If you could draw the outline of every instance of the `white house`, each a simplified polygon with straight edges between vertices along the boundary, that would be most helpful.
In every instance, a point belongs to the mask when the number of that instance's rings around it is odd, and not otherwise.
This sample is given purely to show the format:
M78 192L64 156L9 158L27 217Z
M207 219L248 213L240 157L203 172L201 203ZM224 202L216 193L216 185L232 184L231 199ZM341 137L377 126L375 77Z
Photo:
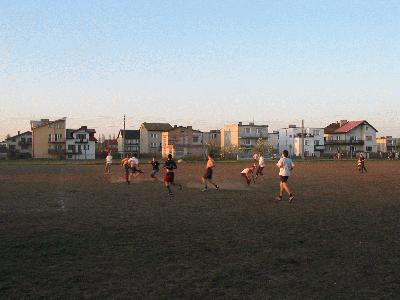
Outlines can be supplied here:
M357 121L352 121L342 120L339 122L333 123L327 126L324 130L325 148L325 152L329 154L342 153L352 156L359 152L372 153L377 153L377 145L376 136L377 130L365 120Z
M267 137L268 135L267 145L272 148L272 151L275 152L279 151L279 131L272 131L274 132L268 133Z
M95 160L95 152L97 139L94 137L96 131L93 129L88 129L87 126L83 126L77 130L71 129L66 129L66 158L70 160Z
M4 142L9 153L16 156L17 157L24 158L28 158L32 157L32 133L31 131L27 131L22 133L18 130L18 134L14 136L7 138Z
M320 157L324 150L324 128L312 128L308 127L306 128L298 127L295 125L289 125L288 128L283 128L279 130L279 152L286 150L288 151L290 156L301 156L304 148L304 156L309 157L315 156Z

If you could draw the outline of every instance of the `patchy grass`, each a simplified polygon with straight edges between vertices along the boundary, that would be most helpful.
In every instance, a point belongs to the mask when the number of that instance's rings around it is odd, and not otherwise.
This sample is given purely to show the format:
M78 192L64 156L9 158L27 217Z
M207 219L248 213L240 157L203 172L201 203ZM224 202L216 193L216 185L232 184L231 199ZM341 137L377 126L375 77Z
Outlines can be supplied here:
M175 196L170 199L160 180L153 181L149 179L150 166L143 166L147 176L139 177L129 186L123 182L121 168L114 166L112 175L105 175L101 165L32 165L28 164L0 165L0 267L0 298L159 298L163 299L184 298L289 298L297 299L366 298L395 298L400 292L398 277L400 244L400 226L398 220L400 189L398 182L400 171L398 162L367 162L368 174L358 174L354 165L343 161L313 163L303 162L299 164L289 182L296 196L295 203L274 201L279 182L276 168L272 163L268 163L263 177L253 186L247 187L238 174L248 163L227 164L217 163L214 180L222 186L220 191L210 189L206 194L201 192L200 177L204 170L201 164L181 163L175 177L185 186L183 192L175 191Z

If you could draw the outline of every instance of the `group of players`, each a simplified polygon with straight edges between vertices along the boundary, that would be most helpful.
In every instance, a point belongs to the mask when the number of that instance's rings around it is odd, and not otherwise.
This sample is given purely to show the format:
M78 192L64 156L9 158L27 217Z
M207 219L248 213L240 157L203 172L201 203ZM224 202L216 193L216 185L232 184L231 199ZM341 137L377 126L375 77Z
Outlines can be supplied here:
M289 188L287 183L292 171L294 167L294 164L290 158L288 158L288 151L284 150L277 164L279 169L280 183L279 195L275 199L279 201L283 200L283 192L286 191L289 197L289 202L293 201L294 197ZM263 170L265 165L263 153L259 152L253 155L254 162L252 166L244 169L240 173L248 185L256 182L256 178L263 175ZM131 180L144 172L139 167L139 161L136 154L131 155L127 153L126 157L121 160L121 165L125 173L125 180L127 184L130 184ZM182 190L182 185L175 182L175 176L174 172L177 168L177 164L170 153L167 159L164 163L163 168L165 172L163 179L165 185L168 190L169 195L172 196L173 194L171 187L175 186ZM217 191L220 187L213 180L213 170L215 167L215 163L212 154L208 154L208 158L205 167L205 172L201 179L204 186L202 190L204 192L208 191L208 184L213 185ZM152 162L151 160L152 170L150 176L155 179L157 174L160 170L160 163L153 157ZM105 169L106 173L111 173L112 157L110 152L106 158L106 165Z

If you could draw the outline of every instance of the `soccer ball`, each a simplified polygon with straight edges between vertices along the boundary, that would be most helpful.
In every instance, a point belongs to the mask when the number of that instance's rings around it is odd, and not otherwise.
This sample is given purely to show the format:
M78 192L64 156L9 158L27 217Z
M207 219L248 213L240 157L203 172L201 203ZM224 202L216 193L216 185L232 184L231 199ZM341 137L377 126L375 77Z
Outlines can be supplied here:
M181 163L184 161L181 159L180 159L176 162Z

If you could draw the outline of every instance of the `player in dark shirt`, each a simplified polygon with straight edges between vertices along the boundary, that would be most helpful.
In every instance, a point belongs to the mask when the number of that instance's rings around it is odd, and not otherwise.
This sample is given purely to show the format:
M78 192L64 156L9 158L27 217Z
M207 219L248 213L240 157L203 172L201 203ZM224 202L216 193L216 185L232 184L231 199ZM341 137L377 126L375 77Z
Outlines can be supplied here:
M164 177L164 182L169 192L169 195L172 196L173 194L171 189L171 185L178 185L181 191L182 189L182 185L180 184L176 184L174 181L174 170L177 169L177 166L175 162L172 158L172 155L170 154L169 153L168 158L165 162L163 167L166 171L166 173Z
M155 178L155 174L159 172L159 167L160 163L153 157L152 161L151 162L152 167L152 171L150 176L153 178Z

